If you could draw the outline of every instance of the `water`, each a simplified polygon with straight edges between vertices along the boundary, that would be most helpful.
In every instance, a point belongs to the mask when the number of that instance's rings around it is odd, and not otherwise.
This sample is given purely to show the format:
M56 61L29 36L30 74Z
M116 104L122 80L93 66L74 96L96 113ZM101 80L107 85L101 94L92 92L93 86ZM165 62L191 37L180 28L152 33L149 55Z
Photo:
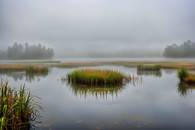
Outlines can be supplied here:
M26 77L25 72L1 73L0 78L10 81L10 85L14 86L17 89L20 85L25 83L26 88L32 91L32 95L39 97L39 101L42 107L40 120L42 121L36 129L45 130L51 129L52 130L106 130L126 130L135 129L142 130L163 129L195 130L195 105L194 101L195 97L195 92L193 88L185 89L179 87L179 82L177 78L175 70L163 70L159 73L140 73L134 68L130 68L119 66L102 66L98 68L119 70L129 75L139 76L138 80L129 83L120 88L114 88L98 90L87 88L84 89L78 86L71 86L61 79L66 76L66 74L75 69L63 69L55 68L51 69L48 75L41 75L33 77Z

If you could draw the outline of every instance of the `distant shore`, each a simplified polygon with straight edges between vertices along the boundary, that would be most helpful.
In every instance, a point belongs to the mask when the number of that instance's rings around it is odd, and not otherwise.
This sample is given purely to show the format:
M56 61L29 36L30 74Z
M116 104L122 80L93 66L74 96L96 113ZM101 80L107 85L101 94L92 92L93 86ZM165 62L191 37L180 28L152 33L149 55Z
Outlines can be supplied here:
M98 59L100 60L82 61L70 61L52 60L29 60L17 61L1 62L0 65L0 70L23 70L27 67L31 65L36 66L45 66L50 68L51 67L70 68L76 67L91 66L111 65L118 65L130 67L137 67L137 65L143 65L147 64L152 65L159 65L162 67L160 68L173 69L186 68L188 69L195 70L195 60L161 60L163 61L157 60L149 60L145 59L141 60L132 60L134 59L129 60L111 59L107 61L106 60L102 60Z

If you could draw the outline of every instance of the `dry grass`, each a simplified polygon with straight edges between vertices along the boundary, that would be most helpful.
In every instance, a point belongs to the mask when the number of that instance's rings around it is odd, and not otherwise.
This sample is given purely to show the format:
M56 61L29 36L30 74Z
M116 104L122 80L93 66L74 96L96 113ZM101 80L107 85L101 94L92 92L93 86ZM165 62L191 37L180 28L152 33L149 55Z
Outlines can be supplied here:
M185 79L184 77L184 82L187 83L191 84L195 84L195 75L189 74Z

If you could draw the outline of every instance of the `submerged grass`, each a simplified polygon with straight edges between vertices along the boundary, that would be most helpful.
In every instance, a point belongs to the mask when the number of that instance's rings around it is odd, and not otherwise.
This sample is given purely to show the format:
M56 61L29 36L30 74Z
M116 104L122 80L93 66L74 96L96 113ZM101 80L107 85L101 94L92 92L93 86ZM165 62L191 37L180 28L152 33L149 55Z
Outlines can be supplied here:
M125 75L121 73L116 71L106 70L102 70L88 69L85 69L81 70L76 70L67 75L69 83L77 84L81 84L94 86L109 85L119 85L123 84L123 80L126 76Z
M17 91L11 88L8 84L8 82L1 82L0 87L0 130L26 130L30 129L30 121L35 121L36 118L38 113L37 104L33 101L33 97L31 96L30 92L27 92L24 87L22 87Z

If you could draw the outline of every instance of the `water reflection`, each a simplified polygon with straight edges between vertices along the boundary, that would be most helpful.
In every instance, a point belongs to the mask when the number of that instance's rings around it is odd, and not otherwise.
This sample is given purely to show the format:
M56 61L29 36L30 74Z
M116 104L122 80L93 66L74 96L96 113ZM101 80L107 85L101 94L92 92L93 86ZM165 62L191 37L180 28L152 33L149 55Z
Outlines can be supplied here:
M67 86L71 86L70 87L72 90L74 94L74 95L87 98L90 96L95 97L97 99L107 99L108 97L117 98L120 93L123 89L125 89L126 85L127 87L129 83L130 84L133 86L136 86L142 83L142 78L140 77L136 77L132 78L132 80L125 84L112 86L98 86L82 85L70 83L67 83ZM63 80L61 81L65 82L67 81Z
M178 91L182 96L186 96L186 95L194 90L195 90L195 84L189 84L183 83L179 83L178 86Z
M142 76L150 76L151 75L157 77L161 77L162 75L162 74L161 70L138 70L137 68L137 75Z
M103 99L107 99L108 96L117 97L119 92L121 92L124 88L124 86L87 86L81 85L71 84L68 86L70 86L73 92L76 96L84 96L86 98L89 96L93 96L97 98L97 99L101 98Z
M44 78L48 76L49 72L45 73L33 73L29 74L24 71L0 71L0 77L1 77L3 76L12 78L14 81L19 81L24 80L28 82L39 81L40 81L40 78Z

